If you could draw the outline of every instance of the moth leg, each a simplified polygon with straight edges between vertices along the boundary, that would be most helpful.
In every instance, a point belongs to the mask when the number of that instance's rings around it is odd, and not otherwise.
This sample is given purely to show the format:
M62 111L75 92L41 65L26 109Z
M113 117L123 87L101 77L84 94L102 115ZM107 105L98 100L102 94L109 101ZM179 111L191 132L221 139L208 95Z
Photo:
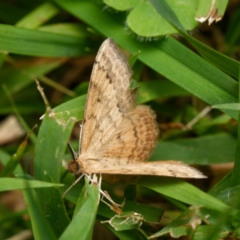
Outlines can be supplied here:
M116 207L117 211L122 211L118 208L123 206L121 205L120 205L114 202L110 196L107 191L103 191L101 188L102 179L102 175L100 173L99 178L99 180L96 174L94 174L90 177L91 176L87 176L89 180L91 183L91 184L95 183L95 184L97 183L98 184L101 197L101 199L99 199L113 210L116 211L114 210ZM112 204L110 204L104 200L104 196L108 201Z
M86 176L86 174L81 174L70 186L63 194L62 197L63 199L64 197L69 190L81 180L83 176Z
M91 184L97 183L98 185L101 197L100 200L101 201L105 204L112 210L117 213L120 214L122 213L121 209L118 207L122 207L122 205L120 205L114 202L110 196L107 191L103 191L101 188L102 179L102 175L100 174L98 180L97 174L93 174L92 176L86 175L86 176ZM109 202L105 201L104 198L105 197Z
M101 175L100 173L99 180L98 184L100 189L101 189L102 179L102 173Z
M110 196L107 191L104 191L100 189L101 197L101 199L100 200L108 206L109 206L110 209L119 214L123 213L122 212L121 207L122 209L123 204L121 204L121 205L114 202ZM108 203L108 202L104 200L104 196L109 202L111 203Z

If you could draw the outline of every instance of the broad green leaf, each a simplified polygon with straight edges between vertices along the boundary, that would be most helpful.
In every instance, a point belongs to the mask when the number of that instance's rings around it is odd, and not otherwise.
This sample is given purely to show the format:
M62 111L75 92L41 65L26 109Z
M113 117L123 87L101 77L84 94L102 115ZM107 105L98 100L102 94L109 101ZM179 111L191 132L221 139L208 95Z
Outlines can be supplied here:
M140 36L147 37L152 37L161 36L169 34L176 33L176 29L169 24L164 18L157 13L151 4L147 1L139 1L139 4L135 6L128 16L127 19L127 23L130 29L135 33ZM179 19L186 30L191 30L198 25L194 18L198 2L197 0L186 0L182 1L168 0L168 3Z
M135 33L141 36L148 37L152 37L175 33L177 32L165 19L158 15L154 9L149 3L148 1L137 0L127 1L119 1L105 0L104 2L108 5L120 11L131 10L127 18L127 23L129 28ZM181 1L167 0L168 3L176 14L185 28L188 30L190 30L196 27L197 23L194 18L197 7L198 2L197 0L191 1L187 0Z
M199 4L197 10L195 19L199 21L199 22L203 22L207 20L208 20L209 24L209 25L214 21L218 22L219 21L221 20L224 15L228 2L227 0L211 0L213 1L205 0L199 0Z
M128 10L132 8L140 2L139 0L123 0L119 1L111 0L103 0L104 3L109 6L115 9L120 11L124 11Z

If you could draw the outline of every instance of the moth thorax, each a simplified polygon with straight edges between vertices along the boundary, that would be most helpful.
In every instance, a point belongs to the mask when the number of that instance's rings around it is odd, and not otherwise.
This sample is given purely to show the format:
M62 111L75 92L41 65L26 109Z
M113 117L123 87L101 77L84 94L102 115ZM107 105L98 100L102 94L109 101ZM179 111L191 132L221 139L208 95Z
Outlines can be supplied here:
M81 173L81 169L80 165L77 161L73 160L71 160L68 165L68 171L75 174L76 175L80 174Z

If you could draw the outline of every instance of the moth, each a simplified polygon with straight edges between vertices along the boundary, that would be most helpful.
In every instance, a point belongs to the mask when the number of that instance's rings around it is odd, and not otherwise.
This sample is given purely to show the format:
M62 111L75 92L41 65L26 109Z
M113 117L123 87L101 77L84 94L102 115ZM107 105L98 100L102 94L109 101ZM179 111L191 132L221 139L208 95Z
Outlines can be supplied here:
M77 175L81 174L105 174L128 175L149 175L188 178L207 178L201 172L180 161L157 161L147 162L156 144L159 133L155 114L150 107L143 105L136 105L136 89L131 91L130 87L132 72L125 57L113 40L109 38L103 42L97 54L91 75L81 132L80 137L80 147L79 154L70 162L68 167L69 171Z

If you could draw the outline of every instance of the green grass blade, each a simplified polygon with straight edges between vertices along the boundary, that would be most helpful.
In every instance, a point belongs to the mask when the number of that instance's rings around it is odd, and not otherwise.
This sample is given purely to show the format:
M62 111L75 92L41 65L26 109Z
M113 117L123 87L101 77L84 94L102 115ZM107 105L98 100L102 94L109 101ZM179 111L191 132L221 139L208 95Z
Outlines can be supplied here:
M1 80L6 79L8 80L4 82L4 84L11 95L15 93L19 92L34 82L35 78L37 78L52 71L60 66L64 63L66 59L52 59L50 58L46 59L42 59L40 60L35 58L24 62L26 64L23 66L19 63L20 66L15 68L13 67L6 68L0 72L0 78ZM5 95L3 91L0 91L0 104L1 108L0 113L4 108L8 100L6 94Z
M46 182L34 180L19 179L13 178L7 178L1 177L0 180L0 191L8 191L21 189L32 188L46 188L59 187L63 186L63 184L53 183Z
M204 0L200 0L199 3L195 19L196 19L200 22L205 22L207 19L210 25L213 21L215 21L217 22L221 20L224 15L228 2L227 0L218 0L214 1Z
M146 102L160 98L178 96L185 96L189 95L189 92L188 92L174 83L169 81L151 81L149 82L139 82L138 81L137 86L139 86L138 92L138 104L142 104Z
M235 154L235 158L234 167L233 169L230 183L228 187L232 187L240 185L239 170L240 172L240 125L238 124L237 138L237 142ZM236 204L239 209L240 206L240 202L239 204L240 199L240 195L238 195L238 204ZM238 110L238 123L240 120L240 113ZM239 86L239 94L240 92L240 84ZM240 79L240 74L239 76L239 81Z
M80 24L74 23L62 23L58 24L51 24L42 26L37 29L45 32L49 32L59 34L63 34L71 36L73 36L81 38L86 38L89 36L89 32L86 30L85 26Z
M240 104L238 103L228 103L224 104L221 104L213 105L212 108L221 109L228 109L232 110L237 111L239 112L240 108Z
M149 222L158 222L162 215L164 211L162 208L157 207L148 205L126 200L124 205L123 208L123 212L136 212L142 215L144 219L144 221Z
M170 178L143 177L136 183L145 187L153 190L159 193L190 205L202 207L220 212L225 213L230 210L229 206L217 199L202 191L190 184L180 179Z
M108 224L106 224L105 227L110 230L113 234L121 240L146 240L148 239L146 235L141 231L135 230L121 231L117 231L112 228L114 227L112 227Z
M4 177L8 176L12 174L19 163L25 151L27 144L27 139L25 139L20 145L17 150L15 154L9 159L7 163L3 169L0 173L0 177Z
M82 38L51 33L34 30L26 29L9 25L0 24L0 50L18 54L34 56L62 57L74 57L79 56L86 54L85 47L87 45L86 39Z
M66 122L70 117L74 117L76 120L77 121L82 120L84 113L86 99L86 95L85 95L78 97L71 100L60 105L55 108L54 107L55 117L61 121Z
M35 192L29 189L24 191L23 190L24 198L28 206L28 209L31 219L32 226L34 238L36 240L46 239L47 240L52 240L57 239L49 223L44 215L39 203L36 199L36 195Z
M89 185L88 180L89 179L85 179L85 189L84 187L80 196L77 204L75 210L72 222L69 225L65 231L59 239L61 240L65 240L69 239L76 240L80 239L83 240L91 240L92 236L93 228L99 203L100 197L99 186L96 184Z
M206 165L210 164L219 163L234 162L234 157L237 141L232 135L225 133L216 134L208 135L196 138L183 139L179 140L159 142L151 157L152 160L180 160L185 162L189 164L199 164Z
M228 174L216 184L215 184L209 192L209 194L210 194L215 197L218 198L219 194L220 196L222 192L223 191L228 188L232 175L232 172L231 172Z
M46 22L51 18L56 15L59 11L59 10L57 7L50 3L46 2L39 6L27 15L24 16L16 25L17 27L21 27L30 29L34 29L40 26Z
M50 118L46 113L40 128L39 131L35 152L34 164L35 174L36 179L44 181L47 181L56 183L60 182L60 173L61 163L63 159L68 140L74 123L71 119L66 123L64 124L54 118ZM61 192L57 189L53 189L49 190L45 189L39 190L37 191L37 195L41 205L44 210L44 214L46 214L51 225L56 235L59 237L66 227L68 225L69 221L61 195Z
M215 236L214 235L214 239L226 239L228 237L229 233L229 232L224 229L223 228L220 232L216 232L216 227L213 225L202 225L197 228L193 236L192 240L206 240L209 235L209 233L213 232Z

